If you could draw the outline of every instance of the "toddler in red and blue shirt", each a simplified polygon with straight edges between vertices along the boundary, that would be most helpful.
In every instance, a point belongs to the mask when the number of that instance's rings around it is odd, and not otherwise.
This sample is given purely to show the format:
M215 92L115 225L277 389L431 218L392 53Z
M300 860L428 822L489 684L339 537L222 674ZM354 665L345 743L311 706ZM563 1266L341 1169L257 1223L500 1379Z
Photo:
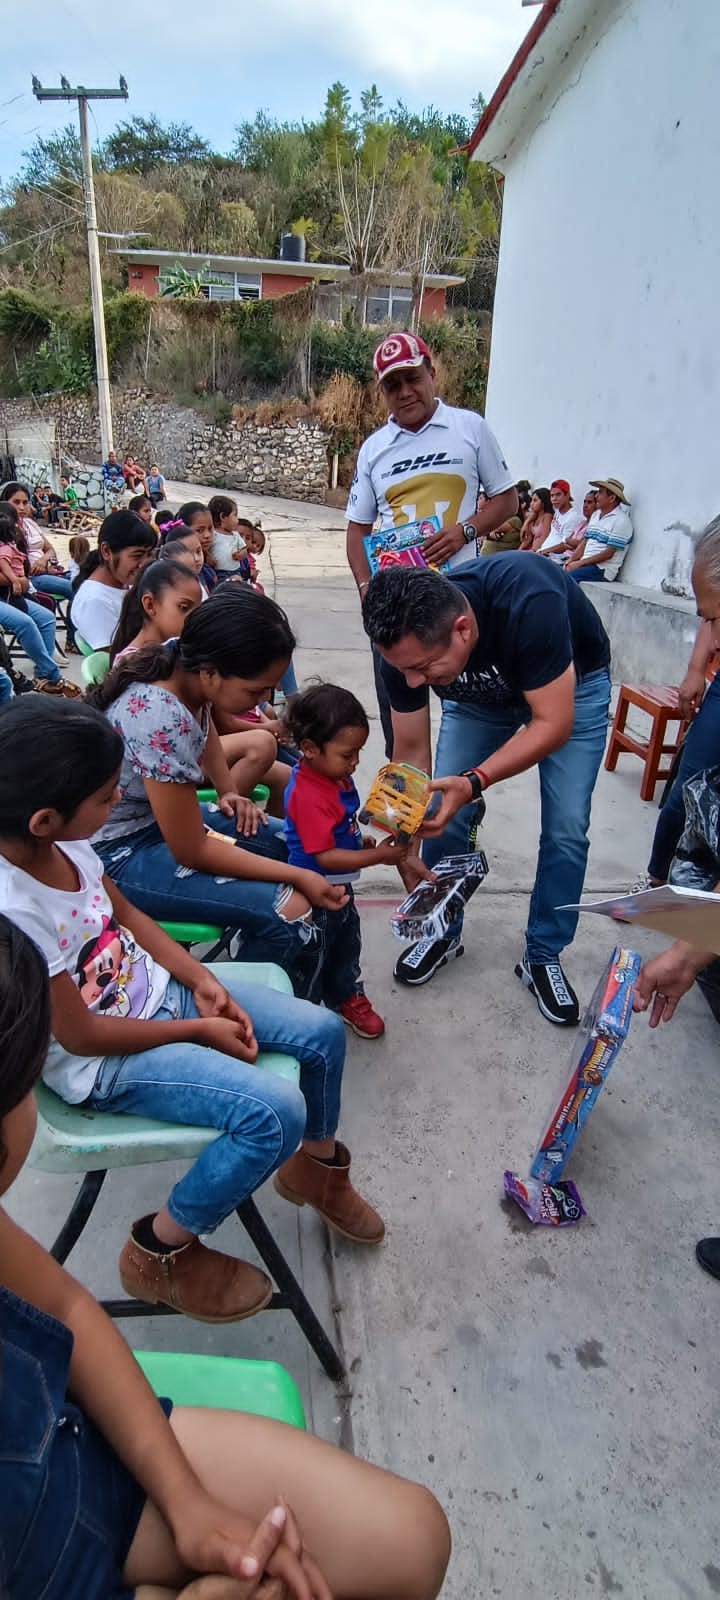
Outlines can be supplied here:
M363 706L351 692L333 684L318 684L290 698L283 718L291 741L300 750L300 760L291 773L285 793L285 835L291 864L311 869L347 887L348 901L340 910L327 912L328 958L325 965L323 998L361 1038L378 1039L386 1026L365 995L360 966L361 944L360 922L351 887L363 867L374 864L398 864L405 852L393 839L379 843L361 834L356 817L361 804L352 777L370 728Z

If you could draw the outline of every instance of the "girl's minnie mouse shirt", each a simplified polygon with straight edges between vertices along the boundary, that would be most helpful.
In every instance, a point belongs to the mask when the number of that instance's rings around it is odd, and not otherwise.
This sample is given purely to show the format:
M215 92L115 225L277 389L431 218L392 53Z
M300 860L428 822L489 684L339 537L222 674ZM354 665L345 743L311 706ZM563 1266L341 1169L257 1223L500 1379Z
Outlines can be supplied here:
M136 943L132 933L118 923L103 883L104 866L88 842L76 841L60 847L77 873L78 887L75 891L60 891L41 883L0 855L0 909L32 939L46 958L51 979L67 971L88 1008L96 1015L139 1019L151 1019L163 1002L170 974ZM79 1057L69 1054L53 1036L43 1072L46 1083L67 1102L80 1103L90 1096L104 1057Z

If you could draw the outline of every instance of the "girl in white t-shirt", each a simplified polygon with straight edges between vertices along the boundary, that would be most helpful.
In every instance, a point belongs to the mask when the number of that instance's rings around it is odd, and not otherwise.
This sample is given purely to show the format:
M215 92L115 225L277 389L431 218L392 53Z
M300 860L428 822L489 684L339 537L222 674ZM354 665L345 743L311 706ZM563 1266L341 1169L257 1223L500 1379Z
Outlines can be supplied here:
M141 568L150 558L158 541L154 529L135 513L128 510L112 511L104 520L99 530L97 546L82 564L78 578L74 582L70 617L75 631L92 650L107 649L113 637L119 618L125 592Z
M202 1600L233 1594L239 1600L281 1591L286 1600L339 1600L352 1594L433 1600L441 1586L450 1549L446 1517L428 1491L366 1464L294 1427L241 1413L178 1407L156 1399L124 1338L90 1294L0 1207L0 1397L3 1447L0 1453L0 1561L4 1594L58 1600L106 1600L110 1594ZM14 922L0 915L0 1196L4 1199L28 1156L36 1121L34 1086L41 1072L56 1008L41 951Z
M31 695L12 702L0 714L3 744L13 750L14 762L0 773L0 908L32 938L46 957L51 981L52 1035L44 1068L45 1082L68 1102L218 1130L219 1134L178 1182L160 1211L135 1223L120 1258L120 1277L127 1292L151 1303L160 1301L208 1322L238 1320L265 1307L272 1287L262 1271L203 1246L198 1235L211 1232L278 1167L284 1197L313 1204L313 1185L333 1174L335 1226L360 1243L379 1243L384 1231L379 1217L350 1186L348 1152L335 1140L345 1048L343 1023L330 1011L236 978L232 963L203 967L127 900L108 876L88 840L107 821L117 797L124 741L105 718L87 704L64 716ZM260 1049L272 1049L300 1061L300 1089L293 1068L283 1077L254 1066Z

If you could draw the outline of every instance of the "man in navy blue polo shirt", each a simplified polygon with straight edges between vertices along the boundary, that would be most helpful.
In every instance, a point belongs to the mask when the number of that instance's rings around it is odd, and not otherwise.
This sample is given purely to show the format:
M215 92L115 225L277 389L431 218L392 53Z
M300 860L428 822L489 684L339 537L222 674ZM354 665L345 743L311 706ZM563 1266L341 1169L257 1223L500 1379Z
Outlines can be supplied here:
M434 770L440 802L435 816L423 825L424 859L431 868L443 855L466 852L477 801L492 784L538 765L541 794L541 830L536 876L530 904L524 957L515 970L537 1000L541 1013L554 1024L575 1025L579 1016L578 1002L560 963L560 953L574 936L578 913L558 908L580 901L586 865L591 798L605 744L610 688L610 644L597 612L574 581L540 556L512 552L473 562L445 577L433 571L400 567L378 573L368 584L363 601L364 627L382 660L381 671L392 709L394 758L430 771L429 688L443 701ZM423 984L451 959L463 954L460 920L443 940L420 940L399 958L394 975L405 984ZM409 888L417 880L409 857L402 874Z

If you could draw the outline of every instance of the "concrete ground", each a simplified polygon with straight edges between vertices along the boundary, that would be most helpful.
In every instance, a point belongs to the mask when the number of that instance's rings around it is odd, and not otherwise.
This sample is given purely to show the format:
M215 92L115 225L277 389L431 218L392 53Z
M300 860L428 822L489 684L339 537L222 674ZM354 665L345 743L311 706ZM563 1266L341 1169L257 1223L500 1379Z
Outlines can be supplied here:
M719 1107L716 1026L697 992L687 997L674 1024L653 1034L638 1016L570 1166L589 1214L579 1227L559 1232L533 1228L502 1197L503 1169L525 1170L545 1116L562 1081L573 1039L545 1022L516 978L539 827L536 778L530 773L492 789L482 840L492 871L468 909L465 957L415 994L394 984L389 913L397 893L386 871L364 875L364 963L368 992L388 1023L380 1044L349 1039L342 1133L353 1149L356 1180L383 1212L389 1228L383 1249L365 1254L329 1237L315 1215L285 1206L268 1186L259 1199L327 1328L335 1327L347 1361L348 1388L336 1394L285 1312L217 1330L185 1319L149 1319L123 1325L136 1346L276 1357L294 1372L315 1430L432 1487L450 1515L455 1550L444 1593L447 1599L574 1600L580 1595L697 1600L720 1592L720 1545L716 1515L718 1287L693 1260L696 1238L720 1229ZM348 684L375 711L369 657L344 561L342 518L335 510L241 497L261 508L270 537L262 572L297 626L299 678L320 674ZM586 890L591 897L627 885L645 864L657 810L638 799L640 765L626 756L616 774L599 774ZM96 1293L117 1293L116 1260L130 1218L160 1203L173 1172L139 1168L110 1176L88 1235L71 1264ZM13 1191L10 1209L45 1242L50 1241L77 1185L26 1170ZM614 942L610 924L586 918L566 959L567 972L587 1000ZM375 715L358 782L362 793L383 755ZM645 955L664 946L661 938L637 929L633 941ZM233 1220L219 1235L230 1249L246 1249Z

